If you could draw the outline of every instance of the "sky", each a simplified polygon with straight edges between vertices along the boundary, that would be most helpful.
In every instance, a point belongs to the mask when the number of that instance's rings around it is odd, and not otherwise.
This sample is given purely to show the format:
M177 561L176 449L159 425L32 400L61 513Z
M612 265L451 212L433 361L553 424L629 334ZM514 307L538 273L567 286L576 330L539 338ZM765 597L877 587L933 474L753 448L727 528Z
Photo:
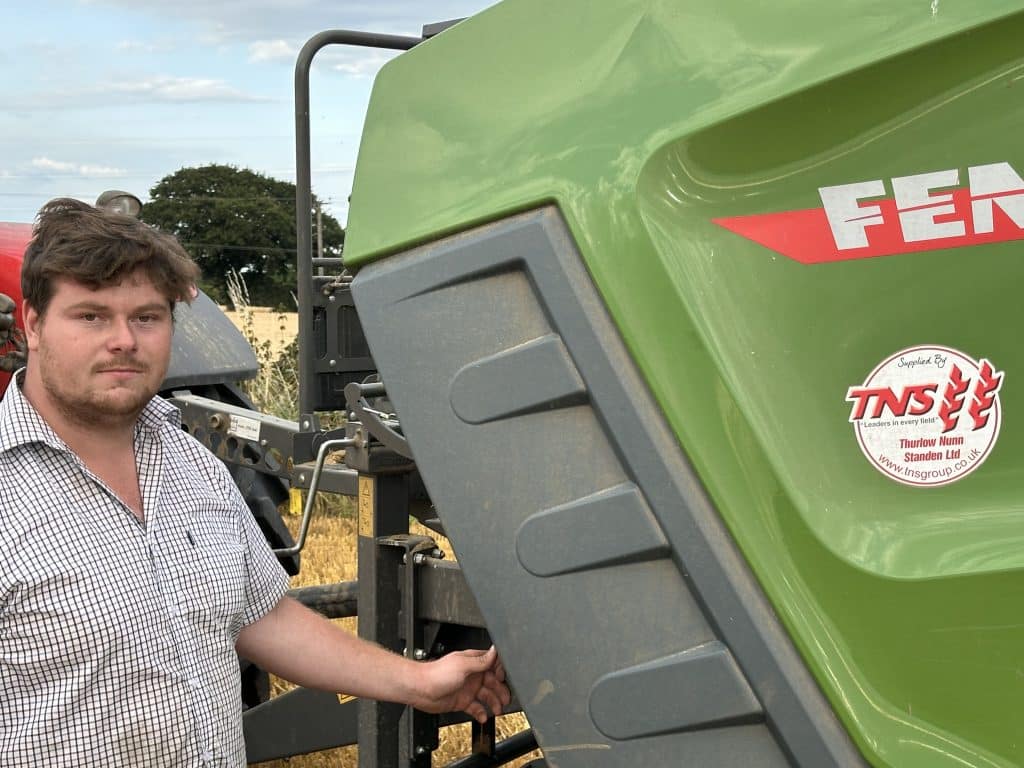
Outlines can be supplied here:
M297 54L304 42L320 31L341 28L418 37L424 24L469 16L493 4L495 0L75 0L0 0L3 42L0 55L0 221L30 222L46 200L67 195L91 202L105 189L123 189L145 200L157 181L181 168L216 163L246 168L283 180L295 181L293 81ZM312 179L314 192L325 202L325 210L344 223L358 143L373 77L382 64L396 53L332 46L316 55L311 78Z

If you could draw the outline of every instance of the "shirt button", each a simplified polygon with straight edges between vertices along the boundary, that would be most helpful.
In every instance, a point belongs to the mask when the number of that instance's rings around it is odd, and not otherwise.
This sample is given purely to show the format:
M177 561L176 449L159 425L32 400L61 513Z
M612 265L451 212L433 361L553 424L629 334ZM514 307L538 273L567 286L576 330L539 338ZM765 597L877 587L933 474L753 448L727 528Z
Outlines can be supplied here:
M207 750L202 753L200 757L203 763L208 764L212 763L213 759L212 751Z
M201 682L197 677L192 677L188 679L188 685L194 689L198 689L202 687Z

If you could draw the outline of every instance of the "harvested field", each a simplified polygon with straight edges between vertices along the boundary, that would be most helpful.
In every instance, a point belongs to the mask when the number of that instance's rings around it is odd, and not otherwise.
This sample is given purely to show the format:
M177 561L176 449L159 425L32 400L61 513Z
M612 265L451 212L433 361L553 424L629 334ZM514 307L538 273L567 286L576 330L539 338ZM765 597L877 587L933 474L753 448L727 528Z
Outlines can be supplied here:
M297 313L279 312L268 308L254 307L245 307L240 311L224 309L226 315L256 347L266 346L266 359L275 359L286 346L296 339L297 329Z

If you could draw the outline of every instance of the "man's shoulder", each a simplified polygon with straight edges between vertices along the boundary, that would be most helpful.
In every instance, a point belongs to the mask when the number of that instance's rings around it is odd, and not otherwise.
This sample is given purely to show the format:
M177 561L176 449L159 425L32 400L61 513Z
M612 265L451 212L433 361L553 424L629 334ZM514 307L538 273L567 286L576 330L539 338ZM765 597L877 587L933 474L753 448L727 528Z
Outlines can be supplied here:
M64 509L65 503L56 478L72 471L65 457L41 440L25 440L16 438L12 440L6 440L0 455L0 563L6 562L15 543L30 529L39 525L41 520ZM0 419L0 434L7 425Z
M45 421L35 410L21 391L17 378L13 377L0 402L0 456L8 455L13 449L34 444L49 445L55 449L60 449L63 444Z

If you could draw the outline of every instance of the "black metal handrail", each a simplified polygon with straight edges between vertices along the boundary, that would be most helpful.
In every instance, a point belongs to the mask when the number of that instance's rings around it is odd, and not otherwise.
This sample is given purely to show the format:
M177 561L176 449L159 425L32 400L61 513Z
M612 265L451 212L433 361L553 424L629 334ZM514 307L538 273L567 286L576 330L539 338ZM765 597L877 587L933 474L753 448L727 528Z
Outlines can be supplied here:
M330 30L318 34L309 39L300 52L297 60L295 74L296 159L296 195L298 306L298 369L300 425L305 432L314 425L310 422L303 426L314 410L316 373L313 341L314 335L314 318L311 310L313 286L311 167L309 93L310 68L315 55L326 46L335 44L398 50L408 50L423 41L423 37L400 36L344 30Z

